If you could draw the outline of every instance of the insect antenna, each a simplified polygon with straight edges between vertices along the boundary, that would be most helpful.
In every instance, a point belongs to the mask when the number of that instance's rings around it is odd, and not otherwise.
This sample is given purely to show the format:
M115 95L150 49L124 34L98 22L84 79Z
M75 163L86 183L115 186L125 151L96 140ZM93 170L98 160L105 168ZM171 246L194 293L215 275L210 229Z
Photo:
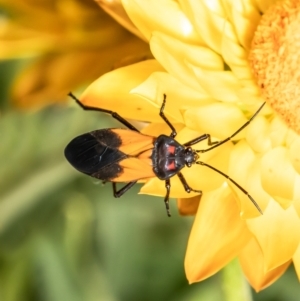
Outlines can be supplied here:
M264 107L265 103L266 102L264 102L251 118L242 126L235 132L230 136L223 140L219 142L215 142L213 143L214 145L206 149L200 150L194 150L198 153L204 153L213 149L225 143L230 140L234 137L246 127L250 124L250 123L257 115L262 109Z
M226 174L210 165L201 161L198 161L194 163L204 166L205 166L211 169L225 177L226 179L230 181L246 195L247 195L250 200L261 214L263 214L262 210L261 209L257 203L251 196L247 191L231 178Z

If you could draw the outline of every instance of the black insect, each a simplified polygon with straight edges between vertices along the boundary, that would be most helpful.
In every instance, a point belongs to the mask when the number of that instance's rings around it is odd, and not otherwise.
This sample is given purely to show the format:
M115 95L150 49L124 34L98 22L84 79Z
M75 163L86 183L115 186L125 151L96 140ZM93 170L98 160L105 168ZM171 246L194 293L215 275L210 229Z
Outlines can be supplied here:
M198 164L209 168L220 174L230 181L242 191L251 201L262 215L262 211L256 202L245 189L227 175L210 165L199 160L199 154L209 151L225 143L233 138L249 124L260 111L264 107L264 103L249 120L229 137L221 141L216 141L212 142L210 134L204 134L194 139L183 144L178 143L175 139L177 133L173 126L164 114L164 110L166 102L166 95L164 94L163 102L159 114L171 130L170 136L162 135L155 137L142 134L139 130L123 118L118 113L108 110L99 108L95 108L83 105L72 93L68 94L85 110L99 111L110 114L129 129L114 129L116 128L96 130L77 137L70 142L65 149L65 156L70 163L75 168L81 172L106 182L112 182L114 197L120 197L139 180L155 177L165 181L166 193L164 200L168 216L170 216L169 205L169 196L171 187L169 179L177 174L186 192L193 191L202 194L201 190L196 190L190 187L180 170L185 167L190 167L194 164ZM207 140L209 148L201 150L196 150L190 147L203 140ZM117 191L116 182L128 183Z

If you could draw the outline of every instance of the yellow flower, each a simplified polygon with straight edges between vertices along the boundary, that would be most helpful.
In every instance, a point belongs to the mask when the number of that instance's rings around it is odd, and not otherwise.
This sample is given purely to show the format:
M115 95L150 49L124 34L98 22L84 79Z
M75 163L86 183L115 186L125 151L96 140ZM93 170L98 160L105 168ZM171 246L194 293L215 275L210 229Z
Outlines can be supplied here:
M10 1L0 0L0 6L2 13L0 21L0 60L15 59L25 60L25 66L14 82L12 89L12 101L18 107L40 106L46 103L57 101L65 101L68 92L80 86L90 82L119 64L126 64L123 59L139 61L148 53L148 45L128 32L102 11L100 7L90 0L49 0L38 2L27 0L14 0Z
M131 20L149 43L154 59L118 69L101 77L91 85L81 97L81 101L87 105L117 110L123 117L150 122L143 132L151 135L170 134L170 130L159 117L158 112L164 92L167 96L166 113L178 131L176 138L182 144L204 133L210 133L215 140L219 141L231 135L252 116L265 100L279 112L283 112L284 119L293 118L289 126L297 124L297 100L287 97L298 93L299 81L299 51L292 51L297 48L299 36L294 17L299 26L299 1L282 1L274 8L269 8L274 2L268 0L254 1L250 0L182 1L162 1L123 0L122 4ZM234 140L202 155L200 159L227 174L249 192L263 210L262 216L242 191L218 174L203 166L193 166L182 171L191 188L203 190L203 196L199 203L199 195L185 192L177 176L171 179L171 196L178 198L179 210L185 214L196 214L187 249L185 264L187 278L191 283L205 279L218 271L237 256L249 283L258 291L266 287L278 279L292 262L300 279L300 175L299 136L276 115L270 107L266 106L247 128L236 136ZM279 93L265 90L274 88L273 79L279 75L281 69L274 53L268 59L269 47L259 47L264 40L267 24L275 24L269 19L278 16L278 10L281 14L276 28L285 23L285 45L297 43L287 51L280 48L271 47L288 58L283 60L285 73L280 77L280 90L287 86L290 91ZM147 180L140 193L165 196L164 182L156 178ZM207 149L207 142L200 142L194 149ZM297 63L292 69L294 73L288 74L288 62ZM285 101L290 101L294 104L291 115ZM98 1L104 6L110 2ZM276 106L272 103L276 95ZM270 35L282 32L277 30ZM287 84L293 79L293 85ZM261 68L268 68L266 73ZM286 98L281 101L282 94Z

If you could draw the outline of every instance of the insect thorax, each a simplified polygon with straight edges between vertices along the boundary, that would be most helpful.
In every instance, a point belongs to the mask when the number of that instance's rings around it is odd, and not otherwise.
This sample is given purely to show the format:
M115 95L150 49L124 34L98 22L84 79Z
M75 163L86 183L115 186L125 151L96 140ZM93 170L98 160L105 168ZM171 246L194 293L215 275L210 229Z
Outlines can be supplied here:
M196 153L190 148L186 148L174 139L168 136L162 135L155 140L154 145L153 152L151 157L153 165L153 170L157 177L162 180L165 180L170 178L179 172L182 168L186 166L190 166L195 162L198 157Z

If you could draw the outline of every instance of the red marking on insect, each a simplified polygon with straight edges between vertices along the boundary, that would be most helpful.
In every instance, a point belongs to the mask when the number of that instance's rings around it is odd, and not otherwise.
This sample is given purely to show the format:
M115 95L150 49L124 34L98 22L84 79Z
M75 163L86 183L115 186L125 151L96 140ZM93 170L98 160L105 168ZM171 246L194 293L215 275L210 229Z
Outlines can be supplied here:
M176 169L175 162L174 160L172 161L168 164L167 164L166 168L168 171L173 170L175 170Z
M168 149L169 154L174 155L175 153L175 148L176 150L175 146L171 145L170 146L169 144Z

